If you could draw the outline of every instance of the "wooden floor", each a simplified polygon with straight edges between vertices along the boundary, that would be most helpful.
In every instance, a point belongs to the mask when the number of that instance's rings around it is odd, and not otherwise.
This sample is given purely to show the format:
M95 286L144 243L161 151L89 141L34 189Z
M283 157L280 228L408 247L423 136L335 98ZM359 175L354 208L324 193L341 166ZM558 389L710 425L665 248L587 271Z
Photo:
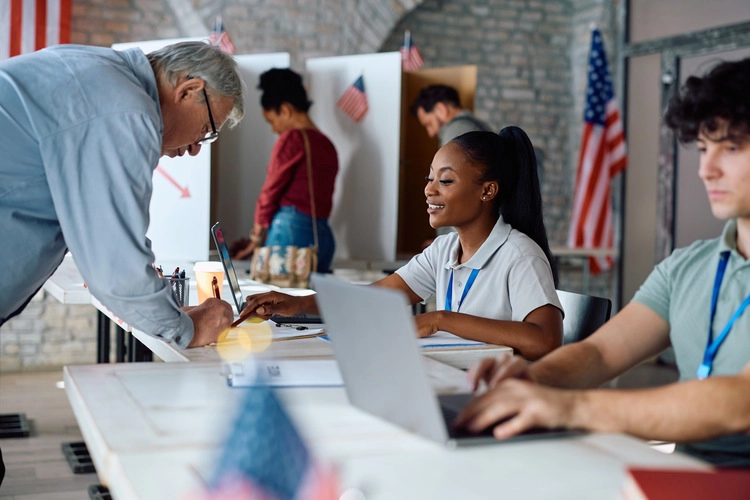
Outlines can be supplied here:
M88 500L88 486L99 482L95 473L74 474L61 452L61 443L83 441L64 390L57 387L57 382L62 387L62 371L61 371L8 374L0 374L0 414L15 413L24 413L31 422L32 437L0 439L0 447L6 467L5 479L0 486L0 500Z
M0 439L0 446L6 467L6 476L0 488L0 500L59 500L88 499L88 485L99 483L96 474L73 474L61 451L61 443L83 440L64 391L61 387L62 371L28 373L0 374L0 414L24 412L32 423L32 436L27 438ZM652 386L671 382L677 379L676 371L673 367L644 364L622 376L612 385L623 388L632 388Z

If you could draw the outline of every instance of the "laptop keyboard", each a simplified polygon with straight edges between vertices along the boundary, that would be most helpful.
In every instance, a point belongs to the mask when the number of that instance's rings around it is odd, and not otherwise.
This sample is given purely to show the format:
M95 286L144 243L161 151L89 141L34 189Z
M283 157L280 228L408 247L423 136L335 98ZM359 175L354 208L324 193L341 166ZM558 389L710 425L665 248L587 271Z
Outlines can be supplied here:
M441 412L449 433L452 438L487 437L493 437L492 431L496 425L510 419L511 417L499 421L478 433L474 433L462 428L454 428L453 423L461 411L455 408L463 408L464 404L472 397L469 395L462 394L458 395L443 395L439 396ZM517 438L540 435L575 435L580 433L579 431L559 429L549 429L538 427L533 427L516 436Z
M459 415L460 411L472 397L470 394L459 394L455 395L443 395L439 396L440 407L443 419L448 430L449 435L453 438L480 437L492 436L492 426L478 433L472 433L462 428L455 428L453 423Z

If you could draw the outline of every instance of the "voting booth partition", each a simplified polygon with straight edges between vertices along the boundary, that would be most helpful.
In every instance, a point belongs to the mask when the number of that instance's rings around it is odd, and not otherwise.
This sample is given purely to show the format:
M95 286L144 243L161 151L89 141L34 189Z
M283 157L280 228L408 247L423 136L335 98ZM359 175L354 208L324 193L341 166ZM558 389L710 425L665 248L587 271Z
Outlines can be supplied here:
M311 59L306 64L310 82L310 95L315 104L311 109L311 118L333 142L338 152L340 166L334 197L334 210L331 221L337 245L336 258L360 260L396 260L396 231L398 211L399 161L399 136L401 77L400 54L396 52ZM361 76L369 109L361 120L356 122L336 106L339 97Z
M197 156L186 155L174 158L161 157L153 175L153 189L150 207L150 223L147 236L152 241L152 249L158 262L183 262L208 260L208 229L204 232L194 230L201 227L209 228L210 223L209 214L210 200L211 148L203 148ZM202 41L204 38L180 38L115 44L111 47L118 51L133 48L140 48L145 54L174 43L186 41Z
M260 102L260 92L257 88L260 74L272 68L287 68L291 65L289 52L266 54L236 55L235 59L245 86L244 118L236 127L222 131L212 150L211 208L212 222L220 222L229 244L236 240L249 235L252 227L256 201L259 195L266 176L266 170L272 149L277 137L263 118ZM209 236L209 227L205 226L205 233L207 240Z

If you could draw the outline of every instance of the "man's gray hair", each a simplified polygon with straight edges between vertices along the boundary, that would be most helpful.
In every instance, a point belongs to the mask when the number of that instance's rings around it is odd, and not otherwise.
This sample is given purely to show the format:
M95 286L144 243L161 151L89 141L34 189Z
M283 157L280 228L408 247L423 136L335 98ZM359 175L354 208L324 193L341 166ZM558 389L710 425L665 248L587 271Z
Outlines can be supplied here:
M227 127L232 128L241 120L244 114L244 101L243 94L244 84L239 75L236 62L230 55L223 52L217 47L200 41L174 43L146 55L157 75L161 73L171 85L176 85L181 77L188 77L199 78L205 81L208 92L233 98L234 105L227 119Z

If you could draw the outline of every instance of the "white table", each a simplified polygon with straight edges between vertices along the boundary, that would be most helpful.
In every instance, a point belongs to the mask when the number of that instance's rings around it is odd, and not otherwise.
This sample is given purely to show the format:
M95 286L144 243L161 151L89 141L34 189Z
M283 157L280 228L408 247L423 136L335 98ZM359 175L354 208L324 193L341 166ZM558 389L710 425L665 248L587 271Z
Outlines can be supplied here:
M579 499L619 498L627 466L708 469L706 465L686 456L661 454L638 440L620 435L592 434L574 438L491 445L452 450L412 434L349 405L342 388L290 388L277 391L310 448L319 459L336 467L343 487L360 489L368 499L500 498ZM144 363L65 367L65 388L101 481L108 486L115 499L178 499L199 488L212 474L215 461L242 391L228 388L217 363ZM433 385L445 392L456 391L463 383L464 373L427 359Z
M44 290L61 303L66 304L91 304L91 295L89 291L85 286L82 278L73 260L72 256L69 254L64 257L62 262L53 275L47 280L43 286Z

